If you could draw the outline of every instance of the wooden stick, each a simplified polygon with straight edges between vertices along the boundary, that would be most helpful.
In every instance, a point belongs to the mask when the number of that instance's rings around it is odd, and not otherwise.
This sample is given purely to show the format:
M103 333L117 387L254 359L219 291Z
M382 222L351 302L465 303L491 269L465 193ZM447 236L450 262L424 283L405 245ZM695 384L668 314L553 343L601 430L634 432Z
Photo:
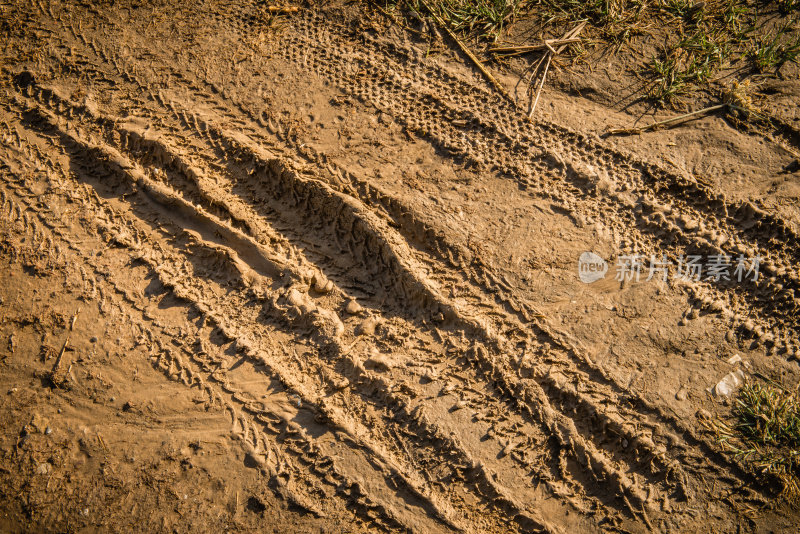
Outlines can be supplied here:
M575 37L569 38L547 39L540 44L532 45L507 46L491 48L489 51L494 53L512 55L520 54L545 49L549 49L555 52L552 46L575 43L580 41L582 39Z
M660 126L668 124L695 116L712 112L723 108L729 106L729 104L724 103L705 108L692 112L684 114L664 120L655 122L641 128L628 128L612 129L605 133L608 135L629 135L642 133L646 131L654 129Z
M70 324L69 331L59 352L56 358L56 360L51 370L50 375L54 379L59 368L64 354L68 346L70 340L71 334L74 328L80 309L72 317Z
M426 0L420 0L420 2L432 16L437 25L441 27L458 46L461 50L481 72L484 76L499 93L508 101L515 105L514 101L503 87L486 68L482 63L461 41L450 28L448 23L442 20L434 10L429 5Z
M57 356L54 364L51 370L51 376L55 376L60 366L62 358L65 352L69 342L71 333L68 334Z

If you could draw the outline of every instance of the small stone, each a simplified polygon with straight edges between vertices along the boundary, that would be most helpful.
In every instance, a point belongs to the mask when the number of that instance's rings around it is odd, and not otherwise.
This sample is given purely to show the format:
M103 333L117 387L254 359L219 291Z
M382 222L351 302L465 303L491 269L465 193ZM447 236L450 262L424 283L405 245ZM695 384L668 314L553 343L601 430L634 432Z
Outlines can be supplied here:
M330 292L333 288L333 283L320 273L316 273L312 281L314 290L320 293L326 293Z
M43 462L38 465L36 470L37 474L44 475L46 475L50 473L51 469L51 465L47 462Z
M356 332L356 334L370 335L374 334L377 327L381 322L380 318L372 316L364 320L359 326Z
M352 299L346 304L345 311L350 314L353 315L359 314L363 309L361 305L354 299Z
M48 426L45 430L44 434L46 435L50 435L52 432L52 428Z
M687 400L688 396L688 390L684 387L682 386L678 391L675 396L676 400L683 401Z

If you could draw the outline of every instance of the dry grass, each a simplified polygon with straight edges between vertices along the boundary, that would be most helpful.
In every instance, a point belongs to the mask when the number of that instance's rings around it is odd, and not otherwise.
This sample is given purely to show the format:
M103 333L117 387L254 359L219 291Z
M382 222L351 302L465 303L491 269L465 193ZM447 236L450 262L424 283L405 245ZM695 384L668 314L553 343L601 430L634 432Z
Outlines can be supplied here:
M670 37L644 64L637 74L643 81L642 98L663 105L680 104L683 97L701 90L707 90L722 73L736 72L734 79L740 82L754 75L779 75L788 63L797 63L800 58L800 0L705 0L426 0L427 4L455 31L467 36L492 42L502 36L505 27L518 17L534 20L542 28L565 29L582 20L588 20L587 33L591 36L593 45L611 48L616 52L635 36L659 33ZM374 0L399 12L412 13L414 18L424 18L427 13L418 0ZM573 46L574 53L582 53L581 47Z

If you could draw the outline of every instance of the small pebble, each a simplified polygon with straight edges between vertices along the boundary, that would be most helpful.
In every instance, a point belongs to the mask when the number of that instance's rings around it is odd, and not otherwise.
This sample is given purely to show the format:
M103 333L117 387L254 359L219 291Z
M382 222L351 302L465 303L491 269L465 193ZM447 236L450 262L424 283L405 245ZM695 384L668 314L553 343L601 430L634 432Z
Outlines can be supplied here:
M333 289L333 285L332 281L326 279L325 276L320 273L314 275L312 282L314 290L320 293L328 293Z
M346 304L345 311L351 315L355 315L361 312L363 308L356 300L352 299Z
M378 317L369 317L361 323L357 329L356 334L370 335L374 334L377 327L381 321Z

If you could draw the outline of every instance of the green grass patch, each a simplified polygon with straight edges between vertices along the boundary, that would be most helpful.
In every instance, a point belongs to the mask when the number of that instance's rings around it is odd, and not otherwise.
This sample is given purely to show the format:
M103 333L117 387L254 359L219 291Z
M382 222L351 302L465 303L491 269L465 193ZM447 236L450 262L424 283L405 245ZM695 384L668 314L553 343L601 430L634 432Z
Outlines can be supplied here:
M787 62L797 62L800 52L800 32L792 27L791 21L774 31L765 33L760 39L754 41L750 56L756 68L760 71L779 71Z
M501 32L506 22L516 11L517 3L509 0L440 0L433 3L443 20L447 21L454 30L472 33L476 33L484 38L495 39Z
M395 8L402 8L409 9L424 16L429 15L426 5L438 15L452 30L465 34L476 35L481 38L493 41L498 37L509 20L516 14L520 0L424 0L390 0L385 3Z
M644 79L653 81L646 97L659 102L670 102L687 93L693 88L708 82L730 56L731 45L726 36L697 29L690 35L682 39L674 46L664 51L661 57L653 57L644 70Z
M732 412L733 420L731 424L718 423L719 439L723 445L742 459L760 476L775 476L782 484L782 494L795 501L800 495L800 396L796 387L792 392L776 384L747 383L741 388Z

